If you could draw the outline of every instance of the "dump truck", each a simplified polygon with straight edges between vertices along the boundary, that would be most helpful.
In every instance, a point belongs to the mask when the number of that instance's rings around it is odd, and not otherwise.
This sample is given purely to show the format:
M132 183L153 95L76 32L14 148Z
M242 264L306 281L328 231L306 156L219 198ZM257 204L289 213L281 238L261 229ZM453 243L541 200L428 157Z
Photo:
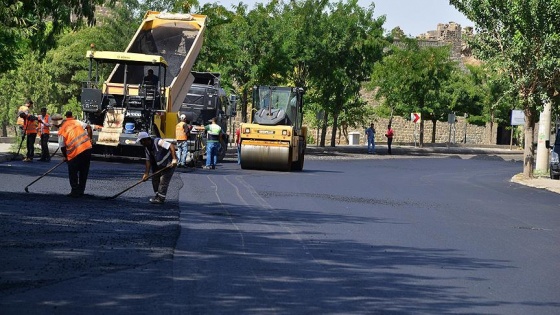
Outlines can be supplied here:
M254 86L253 91L253 106L251 118L251 123L241 123L240 128L240 140L241 144L240 159L242 169L253 169L287 171L303 171L307 133L307 129L303 124L303 99L304 89L297 87L262 86Z
M132 155L137 156L143 152L142 147L136 143L137 134L141 131L146 131L151 134L167 140L175 140L175 126L178 122L178 113L194 80L191 70L201 48L206 24L206 16L195 14L162 13L149 10L145 15L142 22L127 48L122 52L89 50L86 55L89 61L89 72L88 81L84 82L81 95L81 102L84 120L95 127L93 135L94 141L93 154L124 156ZM101 77L105 64L114 67L106 79ZM152 72L156 77L146 78L147 72Z
M218 161L222 161L225 157L228 143L230 142L230 136L228 132L228 123L231 123L231 118L236 115L236 99L235 95L228 96L226 92L222 87L220 81L221 77L220 73L210 72L194 72L190 72L195 78L179 111L179 115L184 114L192 125L207 125L212 118L216 118L216 123L221 127L224 134L218 154ZM188 139L188 148L189 156L187 159L188 164L192 166L198 161L203 160L205 153L206 137L198 133L194 128Z

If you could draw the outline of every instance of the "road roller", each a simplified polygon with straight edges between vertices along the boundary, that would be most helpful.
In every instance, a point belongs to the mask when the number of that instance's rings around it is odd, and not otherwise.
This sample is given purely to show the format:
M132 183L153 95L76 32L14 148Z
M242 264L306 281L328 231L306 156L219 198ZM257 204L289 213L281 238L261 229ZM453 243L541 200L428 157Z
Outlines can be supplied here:
M251 123L243 123L240 127L240 140L241 144L240 157L241 169L253 169L283 171L299 171L303 170L306 142L307 128L303 126L303 88L295 87L263 86L254 86L253 91L253 108L251 112Z

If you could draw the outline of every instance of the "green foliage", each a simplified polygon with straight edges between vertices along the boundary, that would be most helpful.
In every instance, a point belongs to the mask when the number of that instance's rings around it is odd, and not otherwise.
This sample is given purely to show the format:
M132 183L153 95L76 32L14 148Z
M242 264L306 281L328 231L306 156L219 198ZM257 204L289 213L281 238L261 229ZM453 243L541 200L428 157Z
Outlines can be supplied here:
M537 113L541 108L544 101L548 101L550 90L555 90L558 86L558 80L560 76L560 52L558 48L560 44L560 1L538 0L451 0L449 2L476 24L477 34L469 42L473 52L477 57L491 65L509 77L509 82L513 90L519 95L518 99L525 114L525 151L524 176L532 177L534 154L533 139L534 129Z
M7 31L11 38L11 43L29 40L30 49L38 54L39 58L43 57L47 51L56 45L56 36L66 29L77 29L84 25L93 25L95 21L94 13L96 5L104 4L105 0L92 0L88 1L76 0L52 0L50 1L11 1L6 5L1 5L0 13L3 18L0 24L0 29ZM0 51L0 60L5 59L5 56L9 57L9 52Z
M393 114L406 117L413 112L422 113L423 120L441 121L447 119L447 115L451 109L449 104L453 101L457 105L461 96L459 92L455 93L449 86L452 82L452 75L457 72L457 78L461 77L456 66L450 59L450 48L446 46L440 47L428 47L420 48L416 40L410 39L402 39L396 44L391 46L387 56L379 63L374 66L369 87L375 91L375 97L393 110ZM455 83L458 87L460 82ZM421 136L420 142L424 141ZM434 141L434 134L431 139Z
M360 96L361 84L368 78L374 65L381 57L383 48L385 44L382 26L385 18L374 18L373 6L367 9L361 8L356 1L349 1L344 3L340 2L330 5L328 10L323 11L320 20L315 22L318 28L316 32L321 34L310 48L315 57L309 67L311 82L315 85L322 107L333 119L331 146L335 145L336 134L339 117L343 111L350 113L353 109L365 105Z
M434 47L420 48L414 39L404 39L399 44L391 46L387 56L379 63L374 66L369 88L376 91L375 96L385 104L394 109L394 114L406 116L413 112L421 112L424 116L439 111L442 100L439 95L441 86L445 86L452 73L453 67L449 57L449 47Z
M59 47L48 52L47 56L50 61L46 66L47 73L52 77L54 84L54 88L53 92L56 96L57 103L59 108L63 105L68 103L71 99L79 97L81 90L81 83L87 80L89 63L86 57L86 51L90 49L90 44L95 44L95 49L100 50L110 50L119 51L125 49L138 24L130 23L116 23L110 22L100 27L92 28L84 28L77 31L64 34L59 40ZM113 69L110 67L103 67L106 76Z

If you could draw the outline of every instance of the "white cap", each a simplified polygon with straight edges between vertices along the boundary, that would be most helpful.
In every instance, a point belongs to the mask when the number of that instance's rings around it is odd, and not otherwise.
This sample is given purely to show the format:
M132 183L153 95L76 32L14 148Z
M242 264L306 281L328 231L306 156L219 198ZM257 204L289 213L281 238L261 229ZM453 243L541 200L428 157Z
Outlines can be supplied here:
M142 139L149 138L150 138L150 135L146 132L140 132L138 135L138 137L136 143L139 143Z
M63 118L61 114L55 114L51 116L51 118L53 125L58 127L59 126L62 124Z

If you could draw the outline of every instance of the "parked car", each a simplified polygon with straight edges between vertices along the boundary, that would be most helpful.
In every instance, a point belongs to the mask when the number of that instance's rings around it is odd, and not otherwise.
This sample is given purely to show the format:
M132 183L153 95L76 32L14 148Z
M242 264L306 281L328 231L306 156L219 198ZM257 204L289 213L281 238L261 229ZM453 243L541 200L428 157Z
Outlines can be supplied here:
M546 142L546 147L550 149L550 163L549 167L550 171L550 178L552 179L559 180L560 178L560 128L559 128L556 133L556 138L554 144L551 146L549 141Z

